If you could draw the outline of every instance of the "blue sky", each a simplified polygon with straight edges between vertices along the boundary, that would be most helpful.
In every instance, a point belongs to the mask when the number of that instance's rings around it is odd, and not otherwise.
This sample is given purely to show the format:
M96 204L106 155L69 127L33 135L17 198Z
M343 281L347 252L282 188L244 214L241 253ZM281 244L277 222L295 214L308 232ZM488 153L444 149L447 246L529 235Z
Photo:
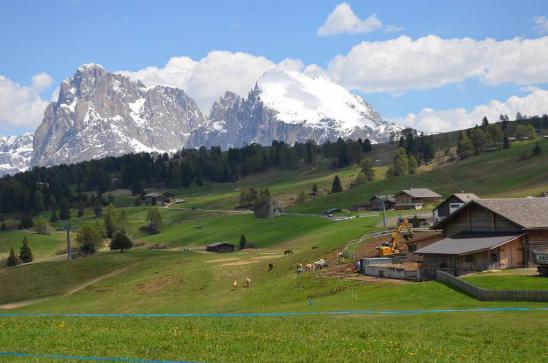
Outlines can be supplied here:
M61 80L71 76L77 67L85 63L98 63L113 71L123 70L136 71L151 66L162 68L173 57L189 57L196 61L203 59L212 51L242 52L255 57L261 56L276 64L287 58L300 60L304 66L315 64L338 82L360 94L378 110L384 118L421 125L417 120L422 110L444 110L464 108L471 118L474 107L498 100L504 103L510 96L527 97L535 88L546 89L546 75L536 77L535 72L545 72L534 64L516 65L518 71L506 70L510 74L529 67L532 71L522 77L499 76L501 65L485 65L492 75L484 79L472 70L455 66L446 83L434 86L423 76L417 80L417 86L402 85L409 74L402 72L399 79L379 79L377 89L370 89L371 80L367 75L355 82L351 79L354 72L359 72L360 60L344 62L344 69L332 70L329 65L337 55L347 56L352 49L364 42L377 42L389 58L391 54L386 43L406 35L412 43L432 34L442 40L470 38L478 42L491 37L496 43L514 39L545 39L548 30L541 17L548 17L548 1L346 1L347 5L356 17L363 20L375 14L375 19L383 23L366 30L336 29L322 35L317 31L342 1L90 1L37 1L7 0L0 3L2 17L0 74L4 79L5 92L0 91L0 134L13 134L32 129L41 121L28 113L19 114L7 107L20 101L14 96L5 96L14 87L26 101L20 106L40 109L34 96L46 103ZM547 41L534 45L539 52L537 64L548 63ZM543 99L536 99L531 112L538 112ZM483 45L474 46L469 51L482 50ZM366 69L372 73L379 65L372 65ZM498 50L493 50L494 57L503 57ZM30 81L36 74L42 74L41 78ZM391 25L400 31L387 31ZM461 63L471 63L465 56ZM436 120L430 120L424 125L431 125ZM448 123L455 123L452 114ZM455 56L462 57L463 49Z

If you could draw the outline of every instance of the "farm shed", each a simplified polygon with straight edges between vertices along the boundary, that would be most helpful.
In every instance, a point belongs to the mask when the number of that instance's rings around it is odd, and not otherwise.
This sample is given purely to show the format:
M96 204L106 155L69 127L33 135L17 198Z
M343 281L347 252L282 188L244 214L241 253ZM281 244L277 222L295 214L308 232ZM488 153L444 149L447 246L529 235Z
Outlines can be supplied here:
M422 208L422 205L426 203L431 203L438 202L442 200L442 196L429 189L425 188L410 188L412 189L403 190L398 193L394 196L395 200L395 209L418 209Z
M144 201L149 204L163 203L167 203L170 202L171 198L175 195L169 192L152 192L147 194L144 197Z
M371 205L371 210L374 211L382 211L383 209L383 203L384 201L386 211L387 210L394 209L396 204L395 199L393 195L375 195L370 199Z
M443 235L438 232L428 234L419 237L415 237L410 240L405 242L407 246L406 261L411 262L420 262L423 260L423 256L415 254L415 251L439 241L443 239Z
M434 227L443 229L445 239L416 250L414 253L423 257L422 267L426 276L432 277L436 270L442 270L456 275L485 270L533 266L532 250L548 250L548 198L512 198L508 199L481 199L471 200L448 217L437 223Z
M235 246L234 245L227 242L218 242L206 246L206 251L213 252L233 252L235 248Z
M434 223L437 223L443 219L447 217L454 212L459 208L468 202L475 199L481 199L473 193L455 193L446 199L433 210Z

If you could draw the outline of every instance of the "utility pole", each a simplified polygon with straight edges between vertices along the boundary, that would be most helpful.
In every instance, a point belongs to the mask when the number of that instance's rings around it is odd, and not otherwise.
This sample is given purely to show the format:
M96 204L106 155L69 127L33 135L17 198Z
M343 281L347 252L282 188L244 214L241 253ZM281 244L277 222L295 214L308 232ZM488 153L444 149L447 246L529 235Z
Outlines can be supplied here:
M385 206L386 196L384 196L382 197L383 217L383 226L386 230L387 223L386 218L386 210Z
M65 226L67 234L66 236L67 242L67 260L70 261L72 260L72 249L71 245L70 226L70 220L66 221L65 222Z

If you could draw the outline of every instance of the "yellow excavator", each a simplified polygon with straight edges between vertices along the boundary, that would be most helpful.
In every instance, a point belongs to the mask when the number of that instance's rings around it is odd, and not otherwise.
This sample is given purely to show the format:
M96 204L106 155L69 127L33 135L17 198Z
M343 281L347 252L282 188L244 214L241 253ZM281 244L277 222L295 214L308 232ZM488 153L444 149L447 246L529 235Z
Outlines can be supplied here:
M407 218L403 218L398 224L393 232L392 232L390 241L387 242L380 246L376 246L376 251L377 257L386 257L393 256L401 254L400 253L398 246L399 241L401 237L401 233L405 227L409 233L402 235L407 240L411 239L414 235L412 226Z

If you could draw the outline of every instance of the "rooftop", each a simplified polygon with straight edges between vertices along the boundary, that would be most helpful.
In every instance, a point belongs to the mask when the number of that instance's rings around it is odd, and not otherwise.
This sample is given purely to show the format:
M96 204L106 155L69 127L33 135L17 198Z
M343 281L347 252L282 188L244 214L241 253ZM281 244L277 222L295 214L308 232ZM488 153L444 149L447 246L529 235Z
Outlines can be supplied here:
M526 228L548 228L548 198L508 198L506 199L482 199L472 201L488 209Z
M455 196L465 203L471 201L471 200L480 199L476 194L472 193L454 193L456 194L452 194Z
M460 255L463 255L492 249L511 241L524 234L522 233L513 234L503 233L494 233L462 232L453 236L446 238L417 250L413 253L420 254Z
M441 195L427 188L410 188L412 189L403 190L399 193L403 192L415 198L441 198Z

